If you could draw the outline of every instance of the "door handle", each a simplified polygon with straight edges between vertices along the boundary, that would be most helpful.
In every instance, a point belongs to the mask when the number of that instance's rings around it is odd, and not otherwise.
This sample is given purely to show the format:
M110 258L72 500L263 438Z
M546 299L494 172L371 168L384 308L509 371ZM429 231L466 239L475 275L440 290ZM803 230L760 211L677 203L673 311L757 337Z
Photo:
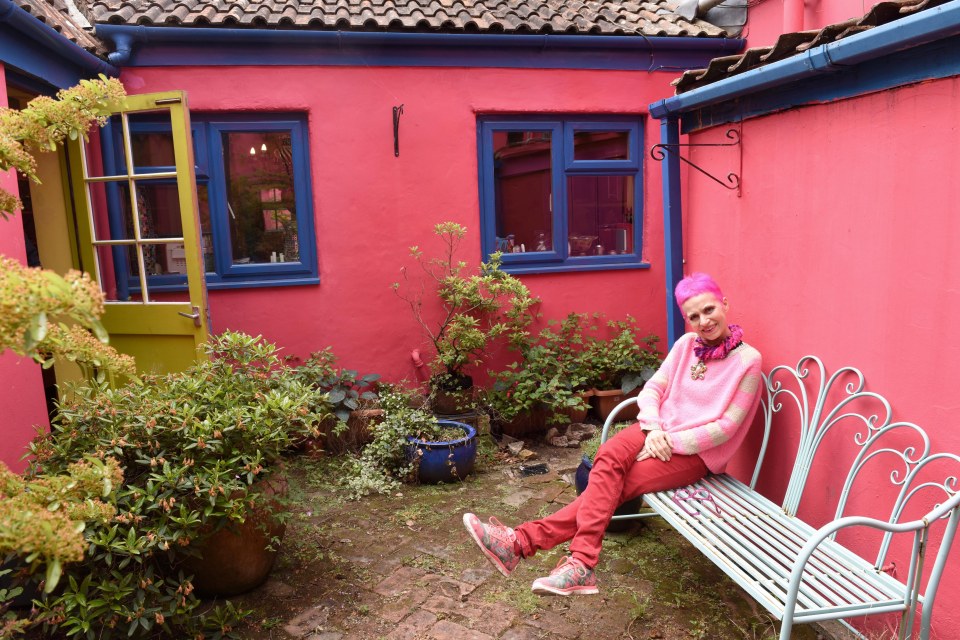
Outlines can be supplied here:
M178 316L179 315L186 318L193 319L195 327L201 327L200 312L198 306L192 306L191 309L193 313L178 312Z

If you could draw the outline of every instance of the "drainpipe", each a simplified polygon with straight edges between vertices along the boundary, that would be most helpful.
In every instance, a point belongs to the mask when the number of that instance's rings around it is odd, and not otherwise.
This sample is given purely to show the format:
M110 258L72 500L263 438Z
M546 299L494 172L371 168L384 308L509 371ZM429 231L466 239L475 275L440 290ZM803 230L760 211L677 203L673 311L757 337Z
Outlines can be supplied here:
M99 74L115 77L119 75L119 69L108 63L77 45L49 26L41 22L32 15L19 7L11 0L0 0L0 22L8 23L16 30L79 67L92 76Z
M673 295L674 289L683 276L683 252L680 166L679 153L667 152L662 163L663 202L664 214L664 236L667 325L667 348L669 349L684 332L684 321ZM661 119L661 143L672 145L678 144L680 140L679 118L675 116Z
M784 0L783 27L783 33L790 33L803 31L804 27L804 19L805 7L804 0Z

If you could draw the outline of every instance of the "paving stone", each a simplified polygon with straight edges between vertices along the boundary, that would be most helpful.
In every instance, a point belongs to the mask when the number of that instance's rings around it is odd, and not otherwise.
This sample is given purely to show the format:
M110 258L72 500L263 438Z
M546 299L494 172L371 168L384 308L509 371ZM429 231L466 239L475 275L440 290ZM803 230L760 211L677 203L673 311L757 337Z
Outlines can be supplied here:
M436 583L437 592L453 599L465 600L468 595L476 589L476 585L447 578L443 578Z
M424 571L415 567L401 566L377 585L374 589L377 593L389 597L394 597L408 592L421 586L417 584L428 574Z
M342 633L336 632L328 632L324 631L326 632L314 633L308 636L307 636L306 640L340 640L344 637Z
M296 590L291 586L279 580L270 578L262 588L265 596L279 598L288 598L296 593Z
M396 623L405 617L425 600L429 596L429 592L425 589L415 589L408 592L401 594L396 600L385 603L377 612L380 617L389 622Z
M535 496L535 491L528 489L518 489L503 498L502 502L513 507L519 507Z
M492 640L493 636L470 629L446 619L437 622L428 632L430 638L438 640Z
M546 611L538 616L532 616L524 622L548 633L550 638L559 637L571 639L579 636L579 628L572 625L567 622L562 615L551 611ZM601 601L597 601L598 606Z
M487 565L486 567L475 569L468 569L463 572L460 577L461 581L478 586L481 584L494 574L495 570Z
M295 617L288 624L284 626L284 630L293 637L300 638L313 631L326 623L329 617L329 609L324 606L314 606Z
M548 637L543 630L525 625L520 625L507 629L499 638L499 640L542 640Z
M496 636L498 636L513 623L518 613L514 608L502 603L486 603L479 605L481 615L471 620L471 627L476 630Z
M561 484L556 484L558 485L548 487L542 491L538 497L538 499L548 503L553 502L565 492L569 492L573 493L575 491L569 485Z

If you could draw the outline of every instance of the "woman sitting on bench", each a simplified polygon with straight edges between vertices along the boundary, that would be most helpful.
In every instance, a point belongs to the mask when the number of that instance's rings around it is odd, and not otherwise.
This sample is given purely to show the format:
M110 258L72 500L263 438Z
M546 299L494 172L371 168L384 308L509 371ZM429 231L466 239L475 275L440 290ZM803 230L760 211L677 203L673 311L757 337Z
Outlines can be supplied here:
M596 455L587 488L576 500L548 517L509 528L491 516L487 525L471 512L463 515L464 526L492 564L507 577L522 559L569 541L569 553L549 575L533 581L533 593L562 595L598 593L595 571L603 536L614 510L622 503L647 493L682 487L701 479L709 472L720 473L745 436L757 408L762 387L761 356L757 350L743 342L741 327L726 323L729 304L714 279L705 274L695 273L681 280L675 291L676 301L693 331L679 338L653 378L647 382L638 397L638 422L623 430L602 445Z

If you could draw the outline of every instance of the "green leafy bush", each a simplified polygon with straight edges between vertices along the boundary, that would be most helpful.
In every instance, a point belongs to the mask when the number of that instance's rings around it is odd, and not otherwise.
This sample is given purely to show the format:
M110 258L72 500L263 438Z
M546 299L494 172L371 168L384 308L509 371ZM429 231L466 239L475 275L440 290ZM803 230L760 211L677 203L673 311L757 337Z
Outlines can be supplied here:
M125 480L117 492L117 515L106 525L88 527L84 534L90 549L86 561L66 568L67 585L41 602L48 632L89 638L136 637L220 637L231 632L234 622L233 609L202 604L193 592L191 578L180 569L185 557L196 553L196 543L230 522L243 522L253 509L269 511L278 502L257 492L257 482L275 472L282 453L299 439L316 433L316 425L326 416L324 394L299 380L279 358L275 346L244 334L225 333L208 344L208 360L200 361L183 373L144 377L142 381L119 388L80 389L70 401L62 403L50 434L38 436L32 446L32 474L58 473L83 454L119 460Z
M607 336L605 336L598 316L594 316L594 322L585 333L585 345L584 356L589 370L589 383L596 389L620 389L622 393L628 393L640 387L654 375L662 360L656 350L656 345L659 340L659 336L651 335L641 338L635 318L628 316L623 320L605 322Z

